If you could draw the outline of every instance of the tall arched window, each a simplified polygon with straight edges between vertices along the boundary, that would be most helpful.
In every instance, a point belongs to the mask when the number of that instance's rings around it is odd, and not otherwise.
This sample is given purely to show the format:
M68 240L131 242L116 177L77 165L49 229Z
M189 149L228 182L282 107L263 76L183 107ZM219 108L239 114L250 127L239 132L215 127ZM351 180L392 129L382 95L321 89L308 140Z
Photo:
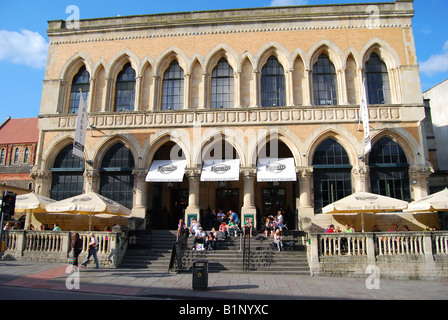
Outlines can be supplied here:
M171 63L168 69L164 72L162 91L162 110L176 110L183 109L184 103L184 73L183 69L179 65L178 61L174 60Z
M330 60L327 55L321 54L316 62L313 67L313 82L314 104L317 105L338 105L337 94L337 80L335 68L333 64Z
M63 149L58 155L51 170L52 174L52 183L50 195L50 198L58 201L75 196L83 193L83 188L84 178L83 174L85 165L83 161L73 157L72 152L74 145L70 144Z
M130 63L127 63L119 74L117 78L116 87L116 95L115 110L119 112L130 111L134 111L135 99L136 74Z
M211 108L229 108L234 106L234 72L232 68L228 63L226 59L222 58L219 61L216 67L213 69L211 83Z
M4 148L2 148L0 154L0 164L5 164L5 155L6 153Z
M329 138L320 144L315 153L313 159L313 163L314 171L313 175L314 187L314 209L315 213L321 213L323 207L352 194L351 173L351 167L349 158L347 153L340 143L331 138Z
M14 158L14 164L17 164L18 163L19 155L19 148L17 148L15 149Z
M135 168L133 156L129 149L122 143L117 143L111 147L105 155L102 161L100 171L100 194L125 206L128 208L132 209L133 205L134 183L134 176L131 171Z
M390 91L389 78L387 68L385 64L381 59L376 53L372 53L369 59L366 63L366 77L368 97L369 104L390 104Z
M267 61L265 65L262 70L261 83L261 102L263 107L284 106L286 105L285 78L283 66L279 62L277 58L272 55Z
M406 201L410 201L409 165L405 154L402 148L396 142L389 138L381 138L373 147L369 157L371 188L372 192L378 194Z
M75 114L78 112L81 93L81 91L85 101L87 103L89 95L90 87L90 76L88 71L87 71L85 66L83 66L74 77L72 82L70 94L69 108L68 113L71 114Z
M24 157L23 162L24 164L28 163L29 153L29 149L30 148L26 147L24 153Z

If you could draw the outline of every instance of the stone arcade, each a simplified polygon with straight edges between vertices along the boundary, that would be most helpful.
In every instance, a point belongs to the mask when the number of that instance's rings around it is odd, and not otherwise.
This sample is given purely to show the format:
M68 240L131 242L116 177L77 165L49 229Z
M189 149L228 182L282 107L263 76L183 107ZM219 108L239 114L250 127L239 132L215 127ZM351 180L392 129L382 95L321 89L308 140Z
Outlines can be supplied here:
M331 223L360 225L353 216L337 219L320 213L323 206L357 191L370 191L406 200L417 199L427 195L427 180L431 172L423 142L420 124L425 115L412 27L413 0L397 0L387 3L258 8L91 19L79 21L79 28L68 28L63 20L49 22L48 32L50 43L39 116L40 136L36 163L32 175L36 182L36 192L58 200L89 191L96 191L132 209L131 228L175 229L179 218L189 220L209 210L235 210L242 218L251 217L259 227L263 218L282 210L291 229L321 229ZM74 160L71 153L81 90L88 105L90 127L86 140L86 162ZM364 157L364 132L359 130L361 90L365 78L367 88L373 152ZM418 229L435 223L436 216L415 217L403 214L392 217ZM261 167L265 159L286 162L270 172L293 173L280 178L262 178ZM82 229L88 222L70 217L60 223L62 229ZM166 167L158 172L165 177L152 180L152 166L157 161L165 161ZM375 224L390 225L390 217L375 216ZM210 164L216 168L207 172L220 177L204 179L205 170ZM371 228L374 221L367 219L365 228ZM179 169L180 177L169 179ZM43 222L47 217L35 216Z

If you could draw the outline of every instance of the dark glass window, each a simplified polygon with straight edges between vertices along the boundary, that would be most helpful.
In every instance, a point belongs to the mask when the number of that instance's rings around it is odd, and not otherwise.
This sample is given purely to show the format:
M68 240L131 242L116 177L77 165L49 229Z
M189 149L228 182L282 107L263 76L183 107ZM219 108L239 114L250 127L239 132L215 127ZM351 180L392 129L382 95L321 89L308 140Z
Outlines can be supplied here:
M1 151L0 156L0 164L5 164L5 151L4 147Z
M29 149L30 148L26 147L24 153L24 158L23 163L26 163L24 164L28 163L29 153Z
M314 171L313 175L314 187L314 209L315 213L322 213L322 208L351 194L352 194L351 173L351 167L348 155L344 148L338 142L331 138L321 143L314 154L313 161Z
M116 87L116 111L120 112L127 111L134 111L135 99L136 74L130 63L127 63L119 74L117 78Z
M388 73L386 65L384 63L376 53L372 53L369 60L366 63L366 77L368 97L369 104L390 104L390 90Z
M410 192L409 169L409 165L405 154L402 148L394 141L389 138L383 138L374 145L370 154L369 160L371 187L372 192L378 194L402 200L409 201L411 200Z
M314 104L317 105L338 105L337 94L337 88L336 73L335 68L333 64L330 60L325 54L321 54L318 59L313 68L313 82Z
M234 72L232 68L224 58L219 61L217 65L214 69L212 73L211 86L211 108L229 108L234 106Z
M19 148L17 148L15 149L14 160L14 164L17 164L18 163L19 153Z
M73 79L71 87L69 106L68 113L73 114L78 113L79 105L80 101L81 91L85 102L87 103L89 95L90 87L90 77L89 73L83 65Z
M84 175L83 177L84 167L84 162L72 156L73 145L71 143L61 151L56 158L52 170L52 183L50 195L51 198L58 201L75 196L83 193Z
M132 174L135 164L133 156L129 149L123 143L117 143L108 150L103 159L100 170L100 194L125 206L128 208L132 209L133 205L134 183L134 175Z
M286 105L285 80L284 69L276 57L272 56L267 60L266 65L262 68L261 85L261 93L262 105L263 107L284 106Z
M162 91L162 110L178 110L183 109L184 101L184 72L177 61L173 61L170 65L168 69L164 72Z

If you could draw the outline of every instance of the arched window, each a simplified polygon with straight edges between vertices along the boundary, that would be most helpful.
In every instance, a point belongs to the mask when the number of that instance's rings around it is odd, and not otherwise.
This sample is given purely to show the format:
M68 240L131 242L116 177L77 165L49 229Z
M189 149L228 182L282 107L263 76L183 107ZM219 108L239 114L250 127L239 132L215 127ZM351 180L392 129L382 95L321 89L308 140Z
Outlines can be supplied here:
M74 145L70 144L61 151L56 158L51 170L52 174L52 183L50 195L50 198L58 201L75 196L83 193L84 176L83 175L85 165L83 161L73 157L72 152Z
M222 58L219 61L216 67L213 69L211 83L211 108L229 108L234 106L234 72L232 68L228 63L226 59Z
M85 101L87 103L89 95L90 87L90 76L88 71L87 71L85 66L83 66L74 77L72 82L70 94L69 108L68 113L71 114L75 114L78 112L81 93L81 91Z
M17 164L18 163L19 155L19 148L17 148L15 149L14 158L14 164Z
M5 149L3 148L1 149L0 158L0 164L5 164Z
M23 162L24 164L28 163L29 153L29 149L30 148L26 147L24 153L24 157Z
M327 55L321 54L316 62L313 67L313 82L314 104L317 105L338 105L337 94L337 88L336 73L335 68L333 64L330 60Z
M405 154L402 148L396 142L389 138L381 138L373 147L369 157L371 188L372 192L378 194L406 201L410 201L409 165Z
M385 64L381 59L376 53L372 53L369 59L366 63L366 77L368 97L369 104L390 104L390 91L389 78L387 68Z
M115 109L117 112L134 111L135 99L136 74L130 63L127 63L119 74L117 78L116 87L116 98Z
M322 208L351 194L352 194L351 173L351 167L349 158L347 153L340 143L331 138L329 138L320 144L316 150L313 159L313 163L314 171L313 175L314 187L314 209L315 213L322 213Z
M131 210L133 206L134 176L131 171L135 168L133 155L127 147L122 143L117 143L111 147L105 155L102 161L100 171L100 194L125 206Z
M162 110L176 110L183 109L184 103L184 72L177 61L175 59L170 65L168 69L165 71L163 79L162 98Z
M276 57L272 56L268 60L262 70L261 83L261 102L263 107L284 106L286 105L285 80L284 69Z

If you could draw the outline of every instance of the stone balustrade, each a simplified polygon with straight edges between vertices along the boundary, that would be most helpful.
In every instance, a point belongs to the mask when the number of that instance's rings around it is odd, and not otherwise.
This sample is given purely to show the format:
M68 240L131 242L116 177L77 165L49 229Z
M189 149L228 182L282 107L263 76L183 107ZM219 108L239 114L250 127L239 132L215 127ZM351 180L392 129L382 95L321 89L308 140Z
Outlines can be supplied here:
M440 231L436 232L390 232L368 233L316 234L311 233L308 254L312 275L365 276L367 266L377 266L381 271L381 276L385 278L414 279L448 279L448 274L446 270L448 266L448 232Z
M17 231L3 231L2 239L4 243L4 251L2 257L0 254L1 260L41 261L44 262L66 263L71 247L72 238L75 232L32 231L26 231L21 230ZM126 239L126 233L122 232L94 232L95 236L98 242L97 253L100 266L107 267L118 267L126 251L127 244ZM90 232L78 232L82 241L82 251L79 257L80 260L87 256L88 250L89 236Z

